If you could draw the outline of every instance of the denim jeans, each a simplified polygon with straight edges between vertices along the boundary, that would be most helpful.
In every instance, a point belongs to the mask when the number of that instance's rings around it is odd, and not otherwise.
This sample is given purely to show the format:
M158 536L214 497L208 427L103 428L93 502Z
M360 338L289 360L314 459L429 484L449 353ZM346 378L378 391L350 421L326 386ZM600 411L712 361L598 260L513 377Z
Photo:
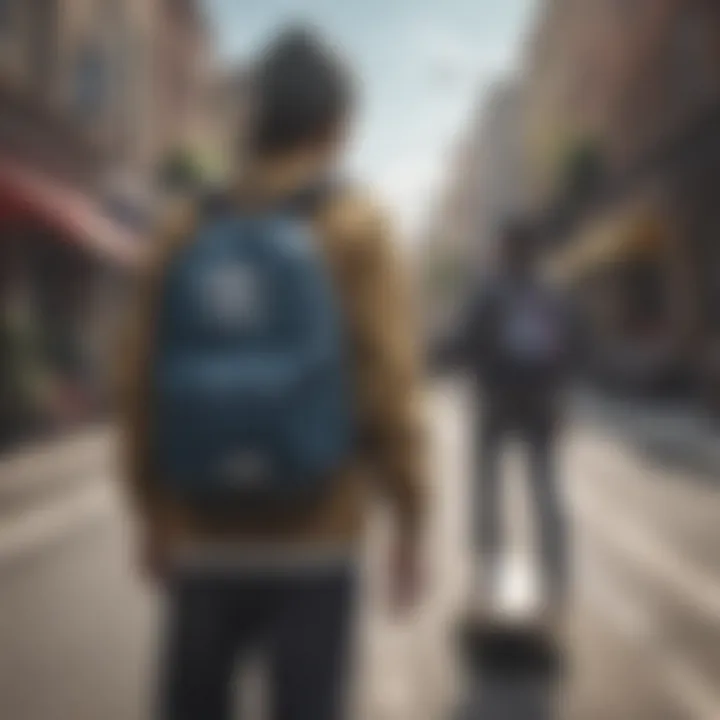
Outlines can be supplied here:
M271 720L341 720L344 711L346 678L348 674L355 589L355 570L351 566L263 572L259 570L187 572L178 575L169 585L169 624L160 701L160 719L165 720L230 720L234 717L234 671L249 653L258 649L268 654Z
M491 411L481 420L477 456L479 475L474 483L473 522L475 548L485 562L495 563L501 551L503 509L501 505L502 478L498 467L505 441L515 435L527 448L529 464L528 482L533 510L537 521L544 578L552 593L562 595L566 591L568 576L565 520L554 462L554 454L557 438L556 422L539 414L515 417Z

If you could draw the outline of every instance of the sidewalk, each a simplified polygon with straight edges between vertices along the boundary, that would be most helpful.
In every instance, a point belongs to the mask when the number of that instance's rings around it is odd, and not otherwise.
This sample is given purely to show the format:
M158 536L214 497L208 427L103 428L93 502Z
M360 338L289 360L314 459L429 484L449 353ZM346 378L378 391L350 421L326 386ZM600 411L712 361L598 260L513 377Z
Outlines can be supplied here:
M0 458L0 520L13 516L22 510L39 502L54 499L83 484L106 474L113 460L112 453L114 432L111 423L92 426L73 434L51 441L28 445L15 452Z
M576 416L599 427L605 433L634 448L665 467L695 473L708 481L717 482L720 477L720 427L691 403L613 398L591 391L583 390L576 393L573 400L573 405Z

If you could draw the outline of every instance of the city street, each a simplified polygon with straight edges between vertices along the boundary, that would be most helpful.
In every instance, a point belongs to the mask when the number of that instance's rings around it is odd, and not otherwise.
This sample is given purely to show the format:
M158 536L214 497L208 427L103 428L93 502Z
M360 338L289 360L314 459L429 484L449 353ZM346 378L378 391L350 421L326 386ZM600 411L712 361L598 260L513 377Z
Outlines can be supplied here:
M716 720L720 714L720 485L689 473L657 466L645 455L636 454L626 439L631 430L579 421L574 421L563 452L562 473L574 532L575 594L565 645L570 668L562 693L562 716L580 720ZM133 576L131 528L113 483L101 473L46 501L34 500L33 507L0 522L0 717L9 720L143 720L151 694L158 621L158 600ZM462 385L447 382L433 389L428 406L435 437L432 534L429 546L431 594L418 616L399 626L383 616L379 579L382 537L376 533L368 550L369 596L366 605L358 693L362 720L421 720L447 717L463 684L452 641L453 622L468 577L466 462L468 436ZM527 512L515 481L523 469L514 455L508 464L509 496L515 526L508 563L510 582L522 593L528 564Z

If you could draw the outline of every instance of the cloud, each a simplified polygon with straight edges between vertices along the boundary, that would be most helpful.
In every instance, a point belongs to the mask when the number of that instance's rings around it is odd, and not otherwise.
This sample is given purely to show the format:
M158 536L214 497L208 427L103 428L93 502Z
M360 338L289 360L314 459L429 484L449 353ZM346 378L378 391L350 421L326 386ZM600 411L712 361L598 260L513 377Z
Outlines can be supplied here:
M376 182L378 189L396 217L404 244L412 247L426 220L433 198L437 195L442 165L432 153L405 155L391 162L377 173Z
M513 45L494 33L484 36L450 25L445 18L428 17L414 19L409 23L405 37L405 55L409 62L429 73L438 86L431 96L424 97L419 113L401 152L382 159L375 155L376 162L371 173L379 189L398 217L408 246L412 247L430 218L435 200L439 196L445 173L448 169L448 146L455 142L466 118L494 78L505 73L512 64Z
M442 20L433 18L422 18L413 21L407 35L410 53L426 62L430 70L436 73L444 80L463 81L475 81L479 76L498 73L506 69L511 61L509 44L498 37L487 39L452 26Z

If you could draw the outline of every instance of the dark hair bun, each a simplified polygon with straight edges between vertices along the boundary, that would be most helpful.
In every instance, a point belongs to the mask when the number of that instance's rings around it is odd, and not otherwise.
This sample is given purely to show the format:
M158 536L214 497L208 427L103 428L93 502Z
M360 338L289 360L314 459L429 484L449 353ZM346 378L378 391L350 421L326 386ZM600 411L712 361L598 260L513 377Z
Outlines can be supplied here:
M255 133L253 139L256 150L262 153L281 152L305 143L321 140L350 110L354 94L353 84L349 71L334 48L323 40L313 28L303 25L286 28L269 43L259 57L252 75L253 95L257 108Z

